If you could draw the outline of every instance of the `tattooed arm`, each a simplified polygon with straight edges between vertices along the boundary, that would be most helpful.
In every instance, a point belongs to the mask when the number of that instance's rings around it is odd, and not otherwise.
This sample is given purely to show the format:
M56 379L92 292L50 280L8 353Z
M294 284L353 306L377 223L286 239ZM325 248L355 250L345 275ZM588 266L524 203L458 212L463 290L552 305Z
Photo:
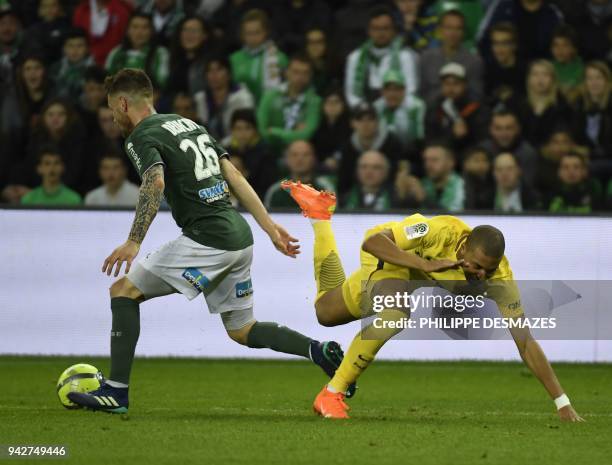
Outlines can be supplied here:
M128 239L125 243L114 250L110 256L106 258L101 271L110 276L115 266L114 277L118 276L123 262L126 262L125 273L129 272L133 260L139 252L140 246L150 226L158 211L162 199L164 187L164 173L162 164L156 164L149 168L143 176L136 208L136 213Z
M164 184L163 164L157 164L148 169L143 176L136 208L136 214L127 240L141 244L150 226L158 211L163 196Z

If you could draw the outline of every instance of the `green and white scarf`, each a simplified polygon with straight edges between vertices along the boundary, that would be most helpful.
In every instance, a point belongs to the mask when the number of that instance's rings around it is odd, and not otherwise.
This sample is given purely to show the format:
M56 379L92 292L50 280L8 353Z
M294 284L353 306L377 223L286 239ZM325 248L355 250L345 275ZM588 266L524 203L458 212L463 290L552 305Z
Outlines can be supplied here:
M244 48L245 52L252 57L250 73L252 79L257 82L261 80L263 89L268 89L278 87L281 82L281 71L278 56L278 50L273 41L269 40L255 48Z
M391 54L391 68L401 72L401 67L400 54L403 43L402 39L398 36L388 47L382 48L378 48L374 46L371 40L366 41L360 48L359 56L354 76L354 87L356 95L362 99L365 95L369 76L370 64L379 65L384 57L389 53Z

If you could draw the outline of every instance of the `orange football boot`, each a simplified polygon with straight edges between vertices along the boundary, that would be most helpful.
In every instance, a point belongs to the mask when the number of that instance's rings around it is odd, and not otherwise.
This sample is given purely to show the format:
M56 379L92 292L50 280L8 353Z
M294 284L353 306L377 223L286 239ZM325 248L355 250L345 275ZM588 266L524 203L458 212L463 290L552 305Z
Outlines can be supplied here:
M345 396L342 392L333 393L328 390L325 385L315 399L313 406L313 410L319 415L325 418L338 419L348 419L349 417L347 413L349 406L344 401Z
M294 199L301 209L304 216L308 218L322 220L330 220L336 206L336 197L333 193L325 191L319 191L308 185L303 184L300 182L295 182L287 180L281 182L282 189L288 192L290 196Z

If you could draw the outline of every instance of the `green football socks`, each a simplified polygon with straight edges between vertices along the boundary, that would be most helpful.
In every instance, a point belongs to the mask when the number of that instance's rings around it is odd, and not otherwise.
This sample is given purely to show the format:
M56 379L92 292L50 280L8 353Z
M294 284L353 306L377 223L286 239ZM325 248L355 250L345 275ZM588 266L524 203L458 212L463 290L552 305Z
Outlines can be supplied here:
M275 351L301 356L306 358L310 358L309 350L312 339L309 338L287 327L271 322L256 322L252 327L247 338L247 345L251 348L268 348Z
M139 303L135 300L125 297L115 297L111 299L112 320L111 341L111 367L109 380L118 383L129 384L129 379L135 351L140 332Z

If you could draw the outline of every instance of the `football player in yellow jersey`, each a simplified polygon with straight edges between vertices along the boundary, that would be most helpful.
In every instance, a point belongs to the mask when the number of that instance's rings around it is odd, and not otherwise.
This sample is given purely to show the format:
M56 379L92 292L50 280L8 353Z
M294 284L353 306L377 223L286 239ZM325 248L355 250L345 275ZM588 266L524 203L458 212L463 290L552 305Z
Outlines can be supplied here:
M409 293L415 290L415 281L430 281L434 285L440 285L444 282L480 282L486 286L487 296L496 302L503 317L514 318L523 316L519 293L507 259L504 255L505 245L503 234L493 226L479 226L473 229L454 216L437 216L429 219L417 213L401 221L382 224L367 231L360 255L361 267L346 280L331 225L331 217L336 205L336 196L327 192L320 192L309 186L285 180L281 185L299 205L306 217L310 218L315 235L314 248L314 262L317 291L315 306L318 321L325 326L335 326L359 319L372 314L371 301L378 296L393 296L399 293ZM400 331L393 323L407 318L406 309L386 308L377 315L378 325L367 325L354 339L335 375L316 397L313 407L316 413L327 418L348 418L345 394L372 361L384 343ZM540 346L532 337L528 328L511 328L510 331L524 362L543 385L555 403L560 419L568 421L584 421L573 408Z

